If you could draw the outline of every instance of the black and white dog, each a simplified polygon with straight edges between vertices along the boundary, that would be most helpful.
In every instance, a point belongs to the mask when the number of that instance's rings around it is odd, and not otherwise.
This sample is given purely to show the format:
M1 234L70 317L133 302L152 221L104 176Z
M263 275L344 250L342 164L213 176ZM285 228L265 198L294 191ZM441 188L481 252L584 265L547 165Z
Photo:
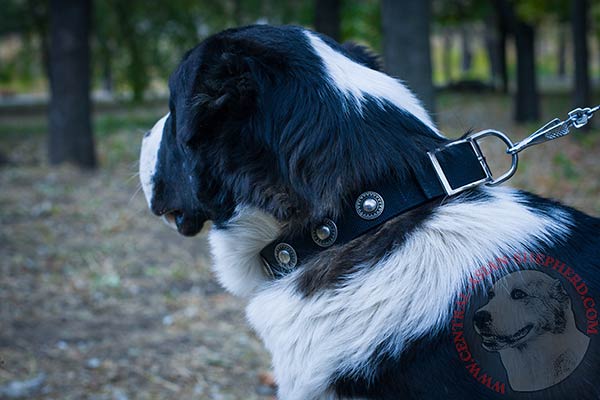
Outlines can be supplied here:
M170 79L170 111L143 138L139 175L150 208L185 236L196 235L207 221L213 221L209 235L216 275L226 290L248 299L247 317L271 353L280 400L339 399L443 399L515 398L538 399L600 399L600 367L597 304L600 298L600 221L554 202L508 188L479 187L454 196L441 196L388 219L359 236L323 246L323 250L302 258L289 249L279 253L281 264L293 267L275 277L270 274L261 252L279 238L308 234L324 220L334 223L317 235L321 240L352 211L356 196L386 182L401 190L410 177L421 174L431 163L426 153L447 143L415 96L400 82L379 71L376 58L359 46L343 45L301 27L252 26L218 33L187 53ZM561 281L571 301L576 326L590 339L586 355L568 377L556 385L537 391L522 391L511 387L497 352L487 351L474 327L475 312L489 301L487 291L503 276L518 269L539 269ZM529 301L537 292L524 288L508 291L515 303ZM378 203L364 203L367 211L375 210Z

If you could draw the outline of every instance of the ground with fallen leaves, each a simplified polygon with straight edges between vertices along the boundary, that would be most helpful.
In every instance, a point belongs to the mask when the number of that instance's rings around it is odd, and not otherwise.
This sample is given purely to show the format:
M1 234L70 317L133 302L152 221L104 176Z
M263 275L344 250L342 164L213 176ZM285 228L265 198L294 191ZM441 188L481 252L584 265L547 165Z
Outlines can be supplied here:
M0 395L10 399L12 388L33 399L152 399L175 398L217 399L268 399L273 396L269 380L269 356L243 319L244 302L223 292L210 272L210 258L204 236L188 239L177 235L148 212L142 193L137 193L136 160L142 133L164 110L158 109L144 110L126 110L117 116L96 116L100 168L94 172L82 172L68 166L50 168L45 161L43 123L28 117L0 117L0 152L6 160L0 167ZM524 152L520 168L512 184L562 201L599 216L600 212L600 131L593 130ZM455 138L469 129L498 128L516 138L523 137L537 125L515 126L510 120L510 99L495 95L445 95L440 96L436 117L444 133ZM545 119L564 115L570 108L561 96L544 99ZM493 163L506 162L500 148L489 145Z

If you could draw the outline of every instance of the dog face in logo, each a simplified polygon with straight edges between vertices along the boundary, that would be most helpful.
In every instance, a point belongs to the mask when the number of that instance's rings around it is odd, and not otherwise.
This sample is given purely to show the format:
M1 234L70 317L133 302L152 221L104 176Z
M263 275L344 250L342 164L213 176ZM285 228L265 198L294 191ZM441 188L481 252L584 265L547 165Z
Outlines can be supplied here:
M508 347L518 347L524 344L531 338L546 334L562 334L566 328L566 314L571 310L571 301L560 281L538 271L521 271L500 279L488 293L489 302L475 313L474 320L475 331L482 337L483 347L490 351L498 351Z
M500 353L502 363L506 369L511 387L516 391L532 391L544 389L561 381L570 375L580 363L588 348L589 338L579 331L576 325L570 297L560 281L542 272L531 270L525 270L510 274L497 281L488 294L489 301L474 313L474 329L481 337L483 349Z

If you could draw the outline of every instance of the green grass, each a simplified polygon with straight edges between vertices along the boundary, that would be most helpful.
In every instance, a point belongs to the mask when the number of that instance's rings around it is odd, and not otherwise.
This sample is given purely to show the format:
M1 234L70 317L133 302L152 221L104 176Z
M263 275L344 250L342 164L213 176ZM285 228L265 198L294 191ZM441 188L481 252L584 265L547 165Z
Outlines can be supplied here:
M41 135L47 131L47 124L45 120L38 117L34 117L16 121L2 121L0 124L0 138L13 137L18 137L26 135Z
M151 128L156 121L164 114L164 110L160 110L154 107L147 110L139 107L125 107L125 110L96 112L93 117L93 129L96 136L103 137L114 133L120 131L143 132ZM0 116L0 138L6 138L19 137L25 135L42 135L47 133L48 125L45 115L36 114L31 116L5 118L4 120Z
M122 115L115 115L107 114L96 116L94 119L94 130L97 136L105 136L120 130L127 130L134 131L138 130L145 131L151 128L158 119L162 116L162 112L149 112L143 113L135 112Z

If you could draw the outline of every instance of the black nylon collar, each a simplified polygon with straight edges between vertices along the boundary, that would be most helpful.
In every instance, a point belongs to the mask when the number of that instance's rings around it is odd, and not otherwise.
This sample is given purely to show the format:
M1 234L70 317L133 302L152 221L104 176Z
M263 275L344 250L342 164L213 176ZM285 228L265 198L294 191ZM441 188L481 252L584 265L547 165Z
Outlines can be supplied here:
M282 277L293 270L296 266L329 247L346 243L364 234L391 219L434 199L448 195L431 163L425 161L419 172L399 182L384 181L371 187L366 187L364 192L355 194L351 202L342 212L340 218L334 221L328 220L318 226L311 228L311 232L301 232L293 235L280 237L265 247L260 253L266 273L274 278ZM445 148L442 152L437 153L437 158L451 186L455 188L484 179L487 175L482 166L481 157L470 143L466 142ZM383 200L383 210L375 219L366 219L357 210L361 204L355 202L359 197L363 199L372 195L360 196L368 192L378 194ZM327 226L331 235L337 230L335 240L324 247L318 244L316 229L323 225ZM382 206L378 202L377 207Z

